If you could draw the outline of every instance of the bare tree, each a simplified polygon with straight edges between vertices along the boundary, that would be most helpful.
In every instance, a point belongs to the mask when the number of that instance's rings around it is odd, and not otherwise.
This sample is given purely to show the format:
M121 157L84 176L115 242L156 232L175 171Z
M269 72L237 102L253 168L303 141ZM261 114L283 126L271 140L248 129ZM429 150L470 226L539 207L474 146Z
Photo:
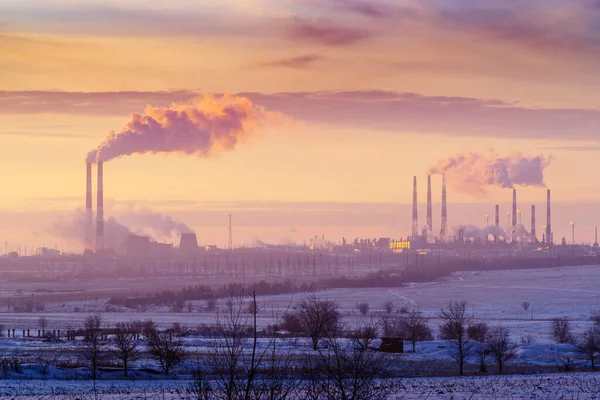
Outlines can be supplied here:
M439 317L442 321L442 325L440 327L440 331L442 339L447 340L453 349L453 358L458 362L460 375L464 375L464 366L465 360L472 350L473 344L467 333L467 329L470 324L472 319L467 313L465 301L450 301L446 309L442 308Z
M487 324L483 322L479 323L473 324L467 328L467 334L470 339L480 342L485 342L488 335L489 329Z
M383 308L384 310L387 314L391 314L393 311L394 307L394 303L391 301L387 301L383 304Z
M575 342L575 345L580 353L585 354L589 358L591 365L592 370L596 369L595 368L595 361L596 355L600 350L600 332L598 327L594 326L585 331L582 335L579 336Z
M432 335L431 331L427 325L426 320L421 315L418 311L413 310L409 313L408 317L402 319L403 324L404 338L410 340L412 347L412 351L415 352L416 344L417 341L432 340Z
M526 311L528 311L530 306L530 303L526 301L523 301L521 304L522 308Z
M108 344L103 335L101 329L101 323L102 321L100 313L87 317L84 323L84 339L80 346L80 353L82 357L89 365L91 372L92 379L96 381L97 377L98 367L108 358Z
M290 395L295 386L295 381L288 376L288 371L293 367L290 354L280 351L274 330L266 342L259 346L259 336L257 318L262 309L257 304L255 292L250 295L251 306L246 305L244 297L232 297L228 302L229 306L226 313L218 317L217 330L220 334L207 360L214 378L212 382L207 381L200 373L196 376L193 387L196 398L201 399L248 400L252 399L263 400L284 400ZM250 317L246 311L252 310Z
M139 359L139 355L136 328L131 325L132 324L117 323L114 332L114 342L115 348L114 352L115 357L123 363L124 372L124 376L128 377L128 367L130 362L135 361Z
M561 318L554 318L552 321L552 335L556 342L561 343L559 344L567 343L571 342L573 338L571 331L570 324L569 320L565 317Z
M48 326L48 321L46 317L45 317L42 316L37 319L37 323L38 327L42 330L42 335L45 335L45 331Z
M498 373L501 374L502 372L503 365L510 360L516 355L517 346L510 341L509 337L510 337L508 329L504 327L498 327L491 330L487 339L487 344L490 354L498 366Z
M208 298L210 299L206 300L207 310L211 312L215 311L217 307L217 299L215 298Z
M340 317L337 305L334 301L320 299L313 295L297 304L298 309L297 314L302 324L304 330L311 338L313 350L317 350L319 342L321 339L334 333L337 329L339 323Z
M353 333L349 341L333 337L325 337L326 346L317 349L315 353L307 354L304 361L303 370L307 372L301 388L302 396L310 400L319 399L361 400L366 399L381 400L386 399L398 390L395 382L386 378L386 355L371 349L375 336L376 328L359 330Z
M148 349L150 354L159 364L161 370L166 376L171 372L172 368L182 363L185 358L186 354L183 341L180 337L177 337L170 329L165 331L160 332L156 330L149 335L148 340Z
M365 316L368 314L370 307L369 303L367 302L362 302L357 304L357 308L362 315Z

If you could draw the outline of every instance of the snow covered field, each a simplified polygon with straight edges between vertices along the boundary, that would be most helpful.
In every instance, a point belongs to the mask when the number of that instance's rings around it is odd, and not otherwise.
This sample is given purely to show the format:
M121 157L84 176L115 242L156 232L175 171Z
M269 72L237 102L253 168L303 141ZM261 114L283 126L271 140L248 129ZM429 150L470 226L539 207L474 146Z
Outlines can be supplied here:
M588 361L570 345L555 345L551 337L551 318L566 317L571 320L574 333L579 333L589 326L591 312L600 310L600 266L459 273L435 282L413 284L402 288L331 289L314 294L336 301L347 325L356 325L362 320L377 319L384 314L383 303L393 301L395 308L394 315L401 316L405 310L417 310L424 316L435 335L440 322L437 317L441 308L447 305L449 300L465 300L476 321L484 321L492 327L505 325L510 331L511 339L519 345L517 355L507 366L507 371L517 372L509 366L529 365L528 371L538 372L555 370L564 357L572 358L576 367L585 368ZM397 397L402 399L473 398L518 398L563 399L597 398L596 388L600 388L600 379L594 374L546 375L456 378L452 377L403 379L407 391ZM80 328L90 312L105 310L106 298L89 301L46 304L46 313L0 313L0 324L16 329L17 338L0 338L1 356L16 355L35 358L37 353L65 358L74 357L72 343L45 343L38 339L21 339L21 329L37 329L37 320L41 315L48 320L48 329ZM17 395L85 393L91 385L90 381L52 380L52 376L80 380L86 372L77 370L65 375L64 370L42 376L32 372L0 382L0 398ZM141 398L181 398L182 390L189 382L162 380L141 373L135 382L123 382L114 374L107 374L98 382L104 399ZM122 309L117 312L103 313L102 318L106 327L122 321L153 319L162 329L176 322L189 327L214 324L218 313L205 311L205 301L192 302L192 312L174 313L167 307L154 307L145 312ZM455 373L455 365L445 342L437 340L418 344L416 352L399 355L390 362L390 369L403 376L407 370L422 369L422 375ZM258 296L263 316L259 321L261 327L271 324L288 309L309 294L299 293L294 295ZM210 339L186 338L188 350L196 352L210 348ZM287 350L297 352L307 351L307 344L287 343ZM360 314L356 306L360 302L369 302L370 310L366 317ZM143 359L137 363L136 368L157 368L150 359ZM218 301L221 309L226 305L224 299ZM477 370L473 359L470 372ZM76 307L87 312L71 312ZM526 311L522 302L530 303ZM189 284L203 283L190 280Z
M400 390L389 400L419 400L423 399L436 400L448 399L461 400L501 400L531 399L550 400L565 400L596 399L600 398L600 376L589 373L575 373L571 374L553 374L476 377L415 378L399 380ZM189 382L183 381L97 381L95 392L91 381L0 381L0 398L27 400L41 399L52 400L92 399L97 400L131 400L136 399L159 400L192 399L185 392Z

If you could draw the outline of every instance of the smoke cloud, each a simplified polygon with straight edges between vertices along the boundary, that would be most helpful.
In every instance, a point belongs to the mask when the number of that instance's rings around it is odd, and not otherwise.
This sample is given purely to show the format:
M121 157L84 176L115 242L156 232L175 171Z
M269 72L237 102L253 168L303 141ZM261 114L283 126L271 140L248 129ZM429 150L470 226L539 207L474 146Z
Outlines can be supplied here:
M126 207L115 207L111 212L121 221L129 226L134 227L139 232L148 233L158 238L165 239L173 239L183 233L193 233L194 231L185 224L174 219L170 216L156 212L148 208L137 208L128 206Z
M492 186L503 188L512 188L516 186L526 186L545 187L544 178L544 170L549 164L552 158L541 155L528 157L518 152L514 152L507 156L501 156L492 151L483 154L479 153L459 154L442 161L429 169L428 174L444 174L448 183L456 190L476 195L485 195L487 187Z
M244 141L269 120L283 115L266 111L261 107L255 105L247 98L231 95L216 97L209 95L196 97L190 104L175 104L167 108L148 106L143 114L133 113L130 120L120 132L111 132L103 143L88 153L86 162L106 161L126 155L150 153L177 153L207 157L220 153L234 150L238 143Z
M71 213L64 215L57 219L47 228L47 232L53 236L61 239L70 246L83 248L85 244L85 237L89 222L86 212L82 209L77 209ZM121 254L125 253L125 248L128 235L133 234L130 228L120 223L113 217L109 217L104 221L105 237L105 247L112 249Z

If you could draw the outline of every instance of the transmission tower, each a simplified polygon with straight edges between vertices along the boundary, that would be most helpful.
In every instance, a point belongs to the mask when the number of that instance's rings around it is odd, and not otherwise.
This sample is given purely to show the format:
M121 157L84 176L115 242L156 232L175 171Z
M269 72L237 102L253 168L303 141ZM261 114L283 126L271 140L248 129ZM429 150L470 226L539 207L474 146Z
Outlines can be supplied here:
M231 214L229 214L229 228L228 226L229 234L229 245L228 243L229 250L232 250L233 248L232 231L232 221Z

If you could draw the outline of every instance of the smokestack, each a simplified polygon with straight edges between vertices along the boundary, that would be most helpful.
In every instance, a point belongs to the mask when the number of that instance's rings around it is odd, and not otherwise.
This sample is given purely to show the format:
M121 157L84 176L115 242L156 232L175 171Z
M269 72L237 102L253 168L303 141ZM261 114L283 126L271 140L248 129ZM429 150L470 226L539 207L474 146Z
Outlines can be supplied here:
M513 241L516 239L515 234L516 234L517 216L517 194L516 189L513 189L513 194L512 215L512 225L511 240Z
M531 234L534 242L537 242L536 231L536 224L535 209L535 205L532 205L531 208Z
M547 191L547 213L546 234L546 241L548 244L552 244L553 242L551 226L551 191L549 188Z
M85 243L85 250L92 250L93 248L92 236L93 228L93 220L92 197L92 163L88 162L86 165L86 220Z
M499 206L500 205L496 205L495 208L495 226L498 227L500 226Z
M104 248L104 228L103 205L103 162L98 160L97 165L97 174L98 172L97 181L97 216L96 239L96 252L102 251Z
M413 201L412 224L412 240L415 240L418 236L419 235L418 228L418 213L417 190L417 178L418 177L414 176L413 181Z
M432 201L431 180L431 175L428 175L427 188L427 229L429 234L431 234L433 226L432 218Z
M442 175L442 208L441 225L440 238L444 240L447 234L447 208L446 185L446 180L445 175Z

